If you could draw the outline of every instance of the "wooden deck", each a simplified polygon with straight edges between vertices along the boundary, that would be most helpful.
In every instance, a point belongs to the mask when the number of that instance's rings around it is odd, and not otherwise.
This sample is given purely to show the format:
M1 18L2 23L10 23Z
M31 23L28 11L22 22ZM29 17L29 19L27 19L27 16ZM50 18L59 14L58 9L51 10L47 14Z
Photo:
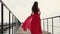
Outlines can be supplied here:
M31 34L29 30L25 31L27 32L23 31L23 30L20 26L19 29L18 29L16 34ZM44 31L43 30L43 34L51 34L51 33Z

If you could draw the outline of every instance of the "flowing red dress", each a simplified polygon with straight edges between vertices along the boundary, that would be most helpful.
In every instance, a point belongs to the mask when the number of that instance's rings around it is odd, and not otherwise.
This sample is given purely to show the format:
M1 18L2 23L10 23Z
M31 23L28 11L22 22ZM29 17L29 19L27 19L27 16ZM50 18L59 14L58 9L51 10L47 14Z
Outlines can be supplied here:
M25 20L22 26L22 27L25 32L28 28L30 30L31 34L42 34L41 22L40 16L37 12L37 14L31 15Z

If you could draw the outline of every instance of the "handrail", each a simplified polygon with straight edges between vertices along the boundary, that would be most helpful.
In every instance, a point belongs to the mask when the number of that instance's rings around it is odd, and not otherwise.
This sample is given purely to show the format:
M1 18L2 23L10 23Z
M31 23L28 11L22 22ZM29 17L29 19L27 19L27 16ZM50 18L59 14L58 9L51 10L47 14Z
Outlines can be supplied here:
M60 16L53 16L55 17L51 17L40 19L43 20L43 29L45 32L45 26L47 27L47 32L49 32L49 27L50 25L52 28L52 34L56 33L54 32L54 28L53 27L57 27L58 26L54 26L54 18L59 18L60 21ZM50 22L47 20L51 19L52 23L51 25L48 24ZM47 21L47 25L45 25L45 23L44 19L45 20ZM58 27L60 27L59 25Z
M11 11L2 0L0 0L1 3L10 11Z
M50 17L41 19L41 20L48 19L60 17L60 16L53 16L55 17Z
M12 12L6 5L2 0L0 0L1 4L1 34L3 34L3 28L4 30L3 25L4 25L3 22L4 18L2 17L4 17L3 13L4 15L3 7L4 5L5 9L6 7L9 12L9 25L8 30L9 28L9 34L10 34L11 31L10 30L11 27L12 29L12 34L15 33L16 34L16 32L19 27L21 23L19 20ZM10 27L11 23L10 25L11 17L11 13L12 15L12 26ZM16 27L15 30L14 32L13 30L15 29L12 27ZM15 23L15 26L13 26L13 23ZM18 24L18 25L17 26L17 24Z
M14 15L4 2L0 0L0 1L10 12ZM16 16L15 17L18 19Z

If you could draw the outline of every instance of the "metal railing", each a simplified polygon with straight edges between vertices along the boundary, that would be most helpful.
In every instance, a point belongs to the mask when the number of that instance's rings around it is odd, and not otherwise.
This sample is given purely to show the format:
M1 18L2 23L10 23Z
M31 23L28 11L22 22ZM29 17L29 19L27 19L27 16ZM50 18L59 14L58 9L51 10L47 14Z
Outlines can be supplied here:
M58 22L57 21L59 20L59 24L60 24L60 16L50 17L49 18L44 18L44 19L42 19L42 21L43 23L42 24L43 24L43 31L46 31L49 32L49 27L50 27L51 31L50 31L51 34L55 34L56 33L54 27L58 29L57 27L59 27L55 25L59 25L57 24ZM51 21L49 21L50 19ZM54 21L54 20L56 20ZM49 22L51 22L49 23ZM60 25L59 26L60 27ZM57 20L58 19L58 20ZM46 21L46 22L45 22ZM57 23L56 22L57 22ZM55 23L56 23L56 24ZM55 26L56 26L56 27ZM58 34L58 33L57 34Z
M12 29L12 34L16 34L16 32L19 27L21 23L18 19L11 11L2 0L0 0L1 6L1 30L0 34L4 34L4 27L3 29L4 23L4 6L8 11L8 16L9 14L8 18L8 22L7 29L9 29L9 34L11 34L11 27ZM12 20L12 24L11 22ZM5 28L6 28L6 27L5 26ZM14 29L14 27L15 27L15 28Z
M12 34L16 34L16 32L21 23L20 22L17 18L6 5L5 2L4 4L2 0L0 0L1 6L1 34L4 34L3 30L4 31L3 25L4 27L4 8L3 10L4 6L9 12L9 29L8 27L9 31L9 34L11 34L10 31L11 33L10 28L12 28L12 33ZM56 33L54 31L54 26L55 28L54 24L54 20L55 18L59 18L60 19L60 16L54 16L56 17L51 17L42 19L43 23L43 29L45 32L45 28L46 29L48 33L49 31L49 20L50 18L52 22L51 23L51 30L52 28L51 33L52 34ZM11 22L10 22L12 19L12 27L11 26ZM45 25L45 19L47 21ZM11 16L12 14L12 18L11 20ZM46 28L44 27L46 26ZM13 28L14 27L16 28ZM14 30L14 31L13 32L13 30ZM59 20L59 21L60 21L60 20Z

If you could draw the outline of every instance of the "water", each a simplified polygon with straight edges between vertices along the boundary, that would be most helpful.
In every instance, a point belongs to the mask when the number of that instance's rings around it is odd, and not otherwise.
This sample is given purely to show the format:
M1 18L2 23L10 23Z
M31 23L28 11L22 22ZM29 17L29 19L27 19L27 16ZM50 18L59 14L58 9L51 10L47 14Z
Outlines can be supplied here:
M9 29L5 31L4 34L9 34ZM10 28L10 34L12 34L12 28ZM14 34L14 28L16 27L13 27L13 34Z
M17 30L18 30L19 26L14 26L13 29L13 34L16 34ZM9 30L8 28L5 32L4 30L4 34L9 34ZM10 34L12 34L12 28L10 28Z

